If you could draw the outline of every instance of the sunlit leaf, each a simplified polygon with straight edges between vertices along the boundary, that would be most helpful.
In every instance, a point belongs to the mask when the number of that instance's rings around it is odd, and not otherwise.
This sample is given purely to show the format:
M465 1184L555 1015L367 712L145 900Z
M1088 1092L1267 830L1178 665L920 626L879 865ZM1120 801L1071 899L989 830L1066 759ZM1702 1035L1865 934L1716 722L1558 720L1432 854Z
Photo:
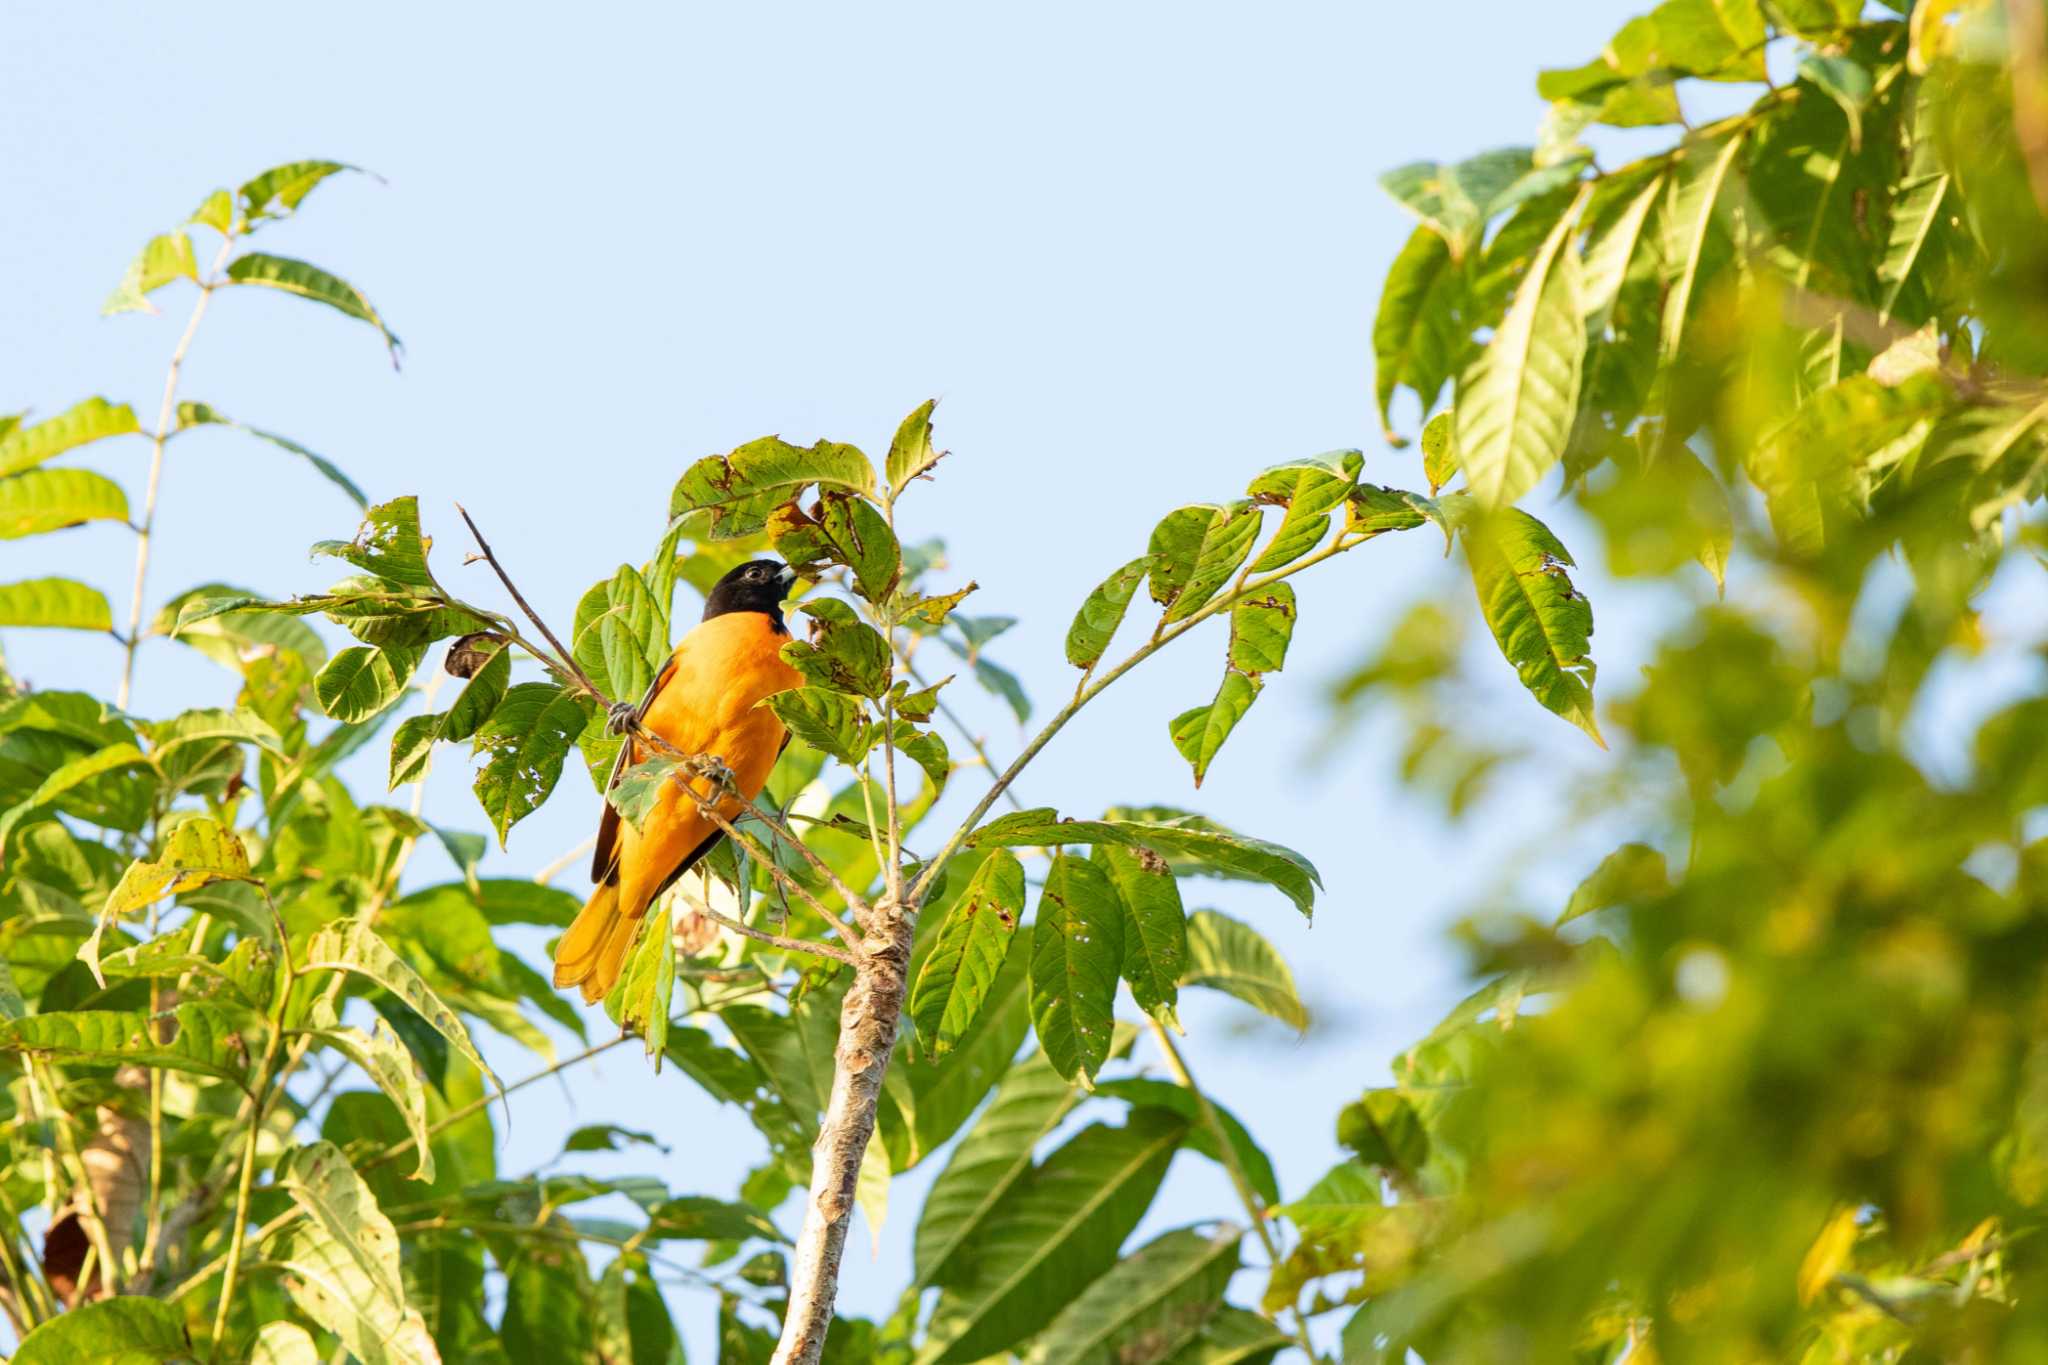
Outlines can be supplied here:
M1201 1098L1192 1090L1171 1082L1148 1078L1128 1078L1097 1083L1096 1096L1125 1101L1133 1106L1163 1109L1181 1115L1190 1125L1185 1145L1227 1168L1229 1156L1219 1147L1209 1127ZM1212 1097L1209 1106L1223 1129L1233 1155L1254 1192L1268 1205L1277 1205L1281 1198L1271 1159L1240 1120Z
M245 227L253 229L267 219L288 217L312 191L328 178L338 173L356 171L360 168L329 160L301 160L273 167L244 183L238 190Z
M755 534L764 528L769 511L813 484L867 496L876 493L874 470L863 453L851 445L822 441L810 447L795 447L772 435L744 444L727 455L704 457L686 470L672 492L669 510L670 522L694 512L709 511L709 538L717 540Z
M70 450L101 439L139 432L140 428L133 411L127 404L115 404L97 396L83 400L65 412L29 426L14 426L0 434L0 476L16 474L35 467Z
M182 230L153 237L128 268L120 284L102 307L102 315L112 315L127 311L154 311L146 296L177 279L198 280L198 269L190 238Z
M1213 759L1257 696L1263 685L1260 679L1233 669L1227 670L1213 700L1180 713L1170 721L1169 730L1175 747L1192 767L1195 786L1200 786Z
M899 497L911 481L931 469L943 455L933 450L931 439L931 419L937 400L927 400L904 419L893 438L885 465L891 505Z
M100 520L127 521L129 513L125 494L118 484L92 471L73 469L34 469L0 481L0 539L15 539Z
M1328 531L1331 511L1343 506L1354 490L1363 462L1362 453L1346 449L1269 468L1252 481L1246 492L1255 503L1282 505L1286 509L1281 524L1251 567L1251 572L1264 573L1287 566L1316 548Z
M795 738L851 766L857 766L867 750L859 703L849 696L820 687L806 687L773 694L762 703L774 711Z
M285 1287L302 1312L338 1336L345 1347L365 1365L438 1365L440 1356L419 1314L406 1306L397 1234L372 1193L339 1150L325 1141L295 1150L278 1168L277 1182L304 1216L282 1227L261 1247L264 1258L282 1265Z
M1156 527L1150 544L1152 597L1167 608L1166 619L1170 622L1187 618L1208 602L1249 555L1262 522L1259 506L1248 500L1224 506L1201 505L1181 508L1169 514Z
M335 654L314 678L314 694L324 714L343 722L362 722L384 711L399 698L417 661L417 651L380 649L358 644Z
M0 627L62 628L104 632L112 630L112 612L105 596L96 589L70 579L52 577L0 584Z
M1485 507L1508 506L1534 487L1562 456L1577 407L1585 338L1580 289L1580 261L1570 237L1577 218L1567 213L1536 254L1503 319L1486 346L1458 379L1453 435L1467 485Z
M474 1045L466 1027L417 972L396 953L367 922L356 922L352 927L328 926L306 944L299 964L301 971L338 970L355 974L391 992L446 1041L502 1093L503 1086Z
M1548 709L1574 723L1603 746L1594 712L1592 691L1595 669L1588 651L1594 618L1589 601L1574 588L1567 572L1574 560L1544 524L1514 508L1499 513L1467 522L1461 532L1481 610L1505 658L1514 666L1524 686Z
M1098 844L1090 856L1102 869L1123 906L1124 934L1120 972L1141 1009L1170 1016L1177 997L1177 984L1187 968L1186 919L1177 883L1163 857L1147 849Z
M411 1054L388 1022L381 1017L375 1020L372 1034L353 1027L337 1026L316 1031L317 1040L338 1050L368 1076L397 1108L414 1142L418 1162L411 1178L431 1183L435 1177L434 1157L429 1138L427 1100Z
M46 1321L22 1338L12 1358L16 1365L151 1365L189 1358L194 1353L183 1314L169 1301L135 1296L122 1296L84 1303Z
M1446 238L1430 225L1416 227L1392 265L1383 285L1373 331L1376 394L1383 430L1392 445L1406 444L1392 429L1391 404L1397 386L1405 384L1416 393L1425 413L1434 405L1445 383L1457 373L1470 343L1462 314L1466 288L1465 275Z
M28 1054L57 1061L106 1066L129 1064L212 1076L244 1087L251 1051L238 1030L236 1014L212 1004L187 1003L178 1005L168 1021L143 1011L92 1010L44 1012L0 1024L0 1051Z

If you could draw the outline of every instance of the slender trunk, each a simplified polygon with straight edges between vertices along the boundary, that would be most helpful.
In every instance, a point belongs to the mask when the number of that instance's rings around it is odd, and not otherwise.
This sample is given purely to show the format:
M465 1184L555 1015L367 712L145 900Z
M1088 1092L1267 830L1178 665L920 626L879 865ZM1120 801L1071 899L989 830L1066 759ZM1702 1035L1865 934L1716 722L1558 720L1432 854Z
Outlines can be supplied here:
M813 1150L813 1170L803 1228L796 1249L790 1297L773 1365L814 1365L819 1360L833 1315L841 1261L864 1156L874 1131L878 1101L901 1022L915 916L886 899L875 907L867 925L866 961L859 966L842 1008L833 1087L821 1131Z

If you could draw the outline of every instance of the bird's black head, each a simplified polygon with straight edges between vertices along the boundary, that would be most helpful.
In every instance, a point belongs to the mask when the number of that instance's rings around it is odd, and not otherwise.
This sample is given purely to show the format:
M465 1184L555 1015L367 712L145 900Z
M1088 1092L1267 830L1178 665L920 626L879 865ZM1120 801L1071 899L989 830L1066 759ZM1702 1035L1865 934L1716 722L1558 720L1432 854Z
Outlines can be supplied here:
M795 571L773 559L759 559L742 564L726 573L713 587L707 598L703 616L705 620L728 613L753 611L768 615L779 630L783 628L781 605L795 579Z

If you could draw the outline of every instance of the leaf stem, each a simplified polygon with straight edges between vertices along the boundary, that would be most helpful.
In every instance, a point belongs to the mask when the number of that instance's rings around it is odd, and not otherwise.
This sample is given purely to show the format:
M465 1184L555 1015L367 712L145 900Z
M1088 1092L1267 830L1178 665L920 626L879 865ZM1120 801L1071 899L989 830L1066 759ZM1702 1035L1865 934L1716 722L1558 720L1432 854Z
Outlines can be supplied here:
M786 951L804 953L826 958L851 966L857 966L860 960L853 951L818 941L777 935L761 930L711 908L701 899L679 888L678 895L687 902L691 910L743 936Z
M1370 536L1348 537L1341 529L1330 544L1289 566L1239 584L1172 626L1162 625L1124 661L1077 692L1074 698L1050 719L995 781L906 893L907 903L918 904L938 871L961 846L1001 796L1042 749L1089 701L1145 660L1204 621L1246 597L1365 542Z
M1214 1104L1196 1081L1170 1031L1157 1016L1148 1014L1148 1023L1177 1082L1193 1096L1219 1153L1242 1205L1268 1259L1269 1274L1276 1273L1282 1258L1268 1223L1266 1213L1250 1183L1238 1154ZM1318 1358L1299 1314L1293 1314L1290 1334L1312 1362Z
M234 246L235 236L227 233L205 279L198 283L198 298L168 364L156 429L151 440L151 458L148 472L142 520L136 528L137 548L127 632L123 640L124 652L115 705L124 711L129 704L135 663L141 637L141 618L166 446L169 439L183 363L218 282L218 276Z
M278 986L258 1074L237 1183L237 1190L219 1300L212 1327L212 1349L215 1359L222 1358L229 1315L246 1244L249 1211L259 1144L271 1099L284 1087L278 1081L278 1056L285 1033L284 1022L297 978L287 940L279 944L285 978ZM302 1047L294 1058L304 1056Z

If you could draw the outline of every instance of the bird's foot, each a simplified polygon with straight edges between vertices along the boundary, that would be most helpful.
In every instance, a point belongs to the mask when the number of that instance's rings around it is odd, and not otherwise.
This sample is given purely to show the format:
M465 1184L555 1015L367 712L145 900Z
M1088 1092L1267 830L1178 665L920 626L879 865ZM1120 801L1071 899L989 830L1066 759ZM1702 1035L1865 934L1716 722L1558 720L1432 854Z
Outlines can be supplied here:
M613 735L623 735L632 729L637 719L637 704L625 702L614 702L608 710L608 732Z

